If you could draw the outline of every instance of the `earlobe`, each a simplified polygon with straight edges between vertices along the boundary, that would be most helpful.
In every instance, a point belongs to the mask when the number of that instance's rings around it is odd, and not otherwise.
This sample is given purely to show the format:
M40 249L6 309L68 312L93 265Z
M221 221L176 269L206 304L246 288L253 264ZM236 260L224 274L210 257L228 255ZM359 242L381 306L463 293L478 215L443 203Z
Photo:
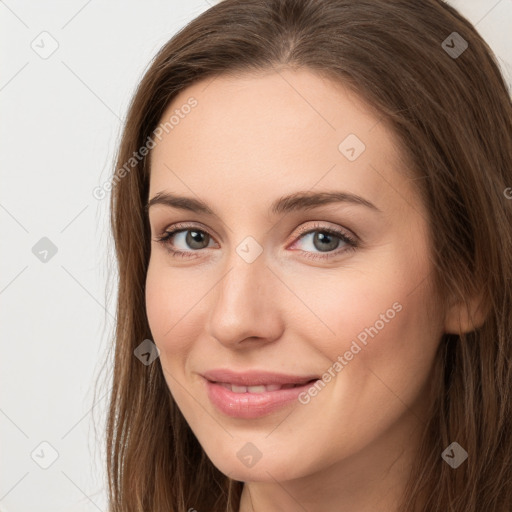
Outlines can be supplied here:
M448 306L445 317L445 322L444 329L446 334L459 334L472 332L481 327L487 318L489 310L484 301L482 295L472 297L469 301L460 301L454 302Z

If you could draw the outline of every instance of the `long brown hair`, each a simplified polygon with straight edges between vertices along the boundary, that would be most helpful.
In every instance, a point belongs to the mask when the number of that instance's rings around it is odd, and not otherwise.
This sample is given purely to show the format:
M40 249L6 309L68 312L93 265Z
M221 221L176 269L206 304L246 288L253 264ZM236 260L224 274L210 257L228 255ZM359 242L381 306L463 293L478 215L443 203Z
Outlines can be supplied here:
M512 510L512 229L512 172L512 108L510 95L493 52L470 23L453 8L437 0L224 0L197 17L163 46L144 75L129 108L112 183L111 222L118 272L117 322L114 335L114 360L106 439L110 512L185 512L192 508L202 512L238 512L242 484L223 475L210 462L176 405L166 385L159 359L147 367L134 356L134 350L144 339L152 339L145 311L145 281L150 253L150 228L144 207L148 198L150 165L147 157L129 161L147 142L176 93L195 82L226 74L305 68L339 81L376 109L398 137L403 156L428 208L436 284L441 301L450 297L464 304L478 292L488 311L484 324L466 334L446 334L441 341L432 375L432 406L415 466L403 498L402 511L504 512ZM453 470L441 457L442 451L455 440L470 454L465 463Z

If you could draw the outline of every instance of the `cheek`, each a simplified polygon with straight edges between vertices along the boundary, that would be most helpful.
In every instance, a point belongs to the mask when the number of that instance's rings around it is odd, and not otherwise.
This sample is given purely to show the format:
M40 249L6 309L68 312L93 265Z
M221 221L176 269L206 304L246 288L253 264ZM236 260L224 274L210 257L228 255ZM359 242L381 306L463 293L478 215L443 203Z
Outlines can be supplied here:
M194 334L188 329L192 329L198 324L191 321L194 314L194 305L199 299L200 292L197 287L190 286L190 279L183 280L183 273L175 272L158 261L150 261L146 279L146 310L149 324L154 341L161 351L163 356L168 352L172 351L173 355L185 352Z
M146 311L149 324L155 343L159 344L167 331L173 326L173 322L175 301L174 295L168 287L171 283L165 278L165 273L158 271L155 265L150 262L148 269L146 280L145 291Z
M164 378L171 393L178 406L188 419L195 418L196 412L186 390L186 377L185 372L188 356L191 350L193 340L199 338L199 327L202 323L196 321L194 304L198 302L200 295L200 290L196 287L191 287L189 278L185 283L179 272L174 272L163 262L159 262L157 257L149 264L146 280L146 311L149 325L154 342L160 350L160 359Z
M423 278L419 266L406 273L400 272L401 279L393 279L394 269L391 265L387 271L364 276L348 273L337 281L333 278L326 282L309 283L308 305L330 329L325 328L318 322L297 325L297 331L310 342L315 351L326 356L322 379L326 384L304 398L304 421L315 421L317 435L310 449L321 451L325 450L323 439L335 439L342 431L348 445L340 444L339 452L329 447L327 457L337 457L362 447L403 417L405 413L413 408L421 416L424 406L424 392L442 332L440 322L435 321L432 292L426 280L418 287ZM322 418L321 421L311 420L312 416Z
M428 278L431 268L425 251L410 253L404 250L400 254L396 248L404 245L396 244L379 252L378 258L369 260L363 265L356 265L321 275L317 272L314 280L311 272L297 276L296 289L307 290L307 305L317 318L310 322L299 322L302 337L316 345L315 349L323 354L332 364L343 356L347 371L352 375L348 385L356 387L366 385L368 378L373 379L372 370L388 382L402 389L405 380L409 379L421 385L420 376L426 377L442 334L442 325L440 312L436 310L435 297Z

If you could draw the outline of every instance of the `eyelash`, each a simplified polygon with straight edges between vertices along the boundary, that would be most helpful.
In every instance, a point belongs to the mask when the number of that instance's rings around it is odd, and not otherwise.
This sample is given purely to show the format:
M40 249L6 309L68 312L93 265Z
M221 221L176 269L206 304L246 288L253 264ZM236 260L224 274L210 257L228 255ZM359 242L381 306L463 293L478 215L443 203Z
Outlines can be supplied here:
M300 251L306 254L306 258L325 260L338 255L343 252L347 252L355 250L358 246L358 242L356 238L350 236L344 232L318 224L299 231L299 239L305 235L316 232L324 233L335 236L348 245L325 253L313 253L306 251ZM174 235L184 231L193 230L198 232L207 234L211 237L208 232L193 225L181 224L177 224L174 229L170 231L166 230L159 236L155 238L155 241L163 245L168 252L174 257L187 258L195 258L191 253L196 253L201 251L201 249L186 251L178 250L171 248L170 240Z

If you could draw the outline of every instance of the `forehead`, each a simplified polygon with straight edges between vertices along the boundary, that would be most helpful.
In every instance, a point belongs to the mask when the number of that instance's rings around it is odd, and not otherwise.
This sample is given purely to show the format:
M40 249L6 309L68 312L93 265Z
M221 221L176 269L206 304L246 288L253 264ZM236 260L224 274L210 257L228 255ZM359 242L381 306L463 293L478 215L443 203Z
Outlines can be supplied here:
M396 181L404 179L398 175L399 155L395 137L375 112L357 96L340 84L309 71L284 71L236 76L219 76L196 83L180 92L168 107L161 119L161 125L174 117L152 151L151 164L150 196L164 190L173 190L200 195L217 193L241 195L243 189L249 189L254 193L240 198L250 202L260 202L266 196L275 196L298 189L328 189L341 187L364 196L378 205L380 196L392 193L389 185L402 186Z

